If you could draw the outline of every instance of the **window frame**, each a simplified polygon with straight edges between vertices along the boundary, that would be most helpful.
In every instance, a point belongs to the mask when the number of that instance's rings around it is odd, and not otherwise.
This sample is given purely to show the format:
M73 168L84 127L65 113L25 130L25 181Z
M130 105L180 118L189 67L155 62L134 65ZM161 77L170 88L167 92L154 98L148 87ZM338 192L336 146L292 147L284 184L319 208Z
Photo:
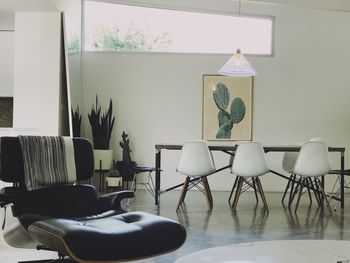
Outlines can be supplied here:
M134 2L130 3L126 3L122 1L116 0L82 0L81 30L81 51L90 53L99 52L109 52L113 53L116 52L124 54L157 54L178 55L204 55L213 56L232 55L232 53L214 53L192 52L176 52L154 51L129 51L107 50L85 50L85 2L94 2L110 4L114 4L139 7L159 9L174 11L192 12L194 13L207 14L229 16L235 17L250 18L260 19L271 20L271 44L270 48L271 52L270 54L265 54L247 53L243 52L245 56L252 57L274 57L275 52L275 26L276 16L270 15L259 15L247 13L228 12L215 10L195 8L188 8L173 6L143 3L138 3Z

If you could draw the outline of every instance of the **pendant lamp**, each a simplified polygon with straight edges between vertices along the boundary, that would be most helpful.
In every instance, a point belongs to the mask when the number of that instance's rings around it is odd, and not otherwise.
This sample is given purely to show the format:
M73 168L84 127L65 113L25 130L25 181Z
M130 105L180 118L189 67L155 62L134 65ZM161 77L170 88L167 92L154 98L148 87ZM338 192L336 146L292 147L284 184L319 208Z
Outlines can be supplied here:
M241 51L242 50L238 49L236 51L222 67L218 72L219 74L228 76L237 77L243 77L254 76L258 73L256 71L251 65L241 52ZM239 0L239 7L238 14L240 18L241 8L241 0Z
M236 53L232 55L229 59L222 67L219 71L219 74L228 76L239 77L243 77L254 76L258 73L256 71L251 65L241 52L240 49L237 49Z

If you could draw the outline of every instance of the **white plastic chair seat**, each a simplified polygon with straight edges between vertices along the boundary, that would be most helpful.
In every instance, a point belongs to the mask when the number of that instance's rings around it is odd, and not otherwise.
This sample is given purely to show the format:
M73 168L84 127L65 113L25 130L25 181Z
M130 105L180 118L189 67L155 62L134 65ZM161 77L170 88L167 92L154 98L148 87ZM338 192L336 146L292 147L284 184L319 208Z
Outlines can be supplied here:
M325 142L315 141L310 141L305 143L302 147L295 164L294 170L293 172L298 175L305 177L317 177L322 176L328 173L331 169L330 161L328 152L328 148Z
M181 153L176 171L184 175L192 177L199 177L206 176L213 173L216 169L215 168L214 160L213 160L211 152L209 150L207 141L201 140L197 140L195 141L191 141L187 142L183 145Z
M264 151L262 145L258 142L245 142L238 145L237 148L231 170L232 173L242 177L254 177L263 175L269 172L269 168L268 168Z

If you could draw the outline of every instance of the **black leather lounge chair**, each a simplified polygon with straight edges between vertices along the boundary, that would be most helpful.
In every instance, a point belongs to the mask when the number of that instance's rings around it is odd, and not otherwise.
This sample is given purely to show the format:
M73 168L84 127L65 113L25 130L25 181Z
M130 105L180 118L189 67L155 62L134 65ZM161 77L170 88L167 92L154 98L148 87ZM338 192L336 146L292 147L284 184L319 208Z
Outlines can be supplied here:
M13 183L12 187L4 187L0 193L0 204L2 208L11 207L12 213L7 208L7 220L1 222L5 241L13 247L43 249L57 251L59 255L58 262L117 262L150 257L175 250L183 244L186 238L186 232L183 226L172 220L143 212L127 212L121 209L121 199L133 197L133 192L127 191L112 193L98 197L95 187L85 184L79 184L79 181L86 180L92 177L94 171L92 146L89 141L81 138L73 138L74 153L77 183L52 185L46 188L28 191L24 179L24 158L19 137L0 137L0 179L4 182Z

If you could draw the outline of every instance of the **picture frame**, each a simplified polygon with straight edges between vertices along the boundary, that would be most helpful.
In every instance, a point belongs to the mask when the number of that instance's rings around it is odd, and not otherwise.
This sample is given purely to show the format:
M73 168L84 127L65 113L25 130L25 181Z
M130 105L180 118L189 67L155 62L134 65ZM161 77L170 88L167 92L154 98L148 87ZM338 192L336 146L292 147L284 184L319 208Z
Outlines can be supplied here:
M3 128L9 128L13 127L13 97L0 97L0 127Z
M203 75L203 101L202 118L202 138L205 140L216 141L220 140L239 141L248 141L252 140L252 121L253 87L253 77L233 77L218 75Z

